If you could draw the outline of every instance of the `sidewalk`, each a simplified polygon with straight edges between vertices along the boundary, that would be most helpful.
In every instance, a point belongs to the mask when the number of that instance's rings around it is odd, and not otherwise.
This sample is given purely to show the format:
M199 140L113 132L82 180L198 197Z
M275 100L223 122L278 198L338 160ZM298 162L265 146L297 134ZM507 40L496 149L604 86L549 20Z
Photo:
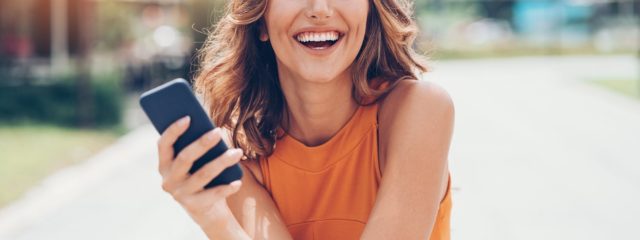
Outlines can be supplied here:
M449 91L456 105L456 123L450 157L453 185L452 238L458 240L495 239L640 239L637 229L640 211L640 102L582 82L582 78L603 77L638 77L638 62L630 56L586 57L493 59L437 62L433 66L433 72L426 75L426 79L442 85ZM161 180L157 170L155 141L158 135L149 124L128 134L113 145L88 161L56 173L22 199L0 211L0 240L67 239L207 239L173 199L160 188Z

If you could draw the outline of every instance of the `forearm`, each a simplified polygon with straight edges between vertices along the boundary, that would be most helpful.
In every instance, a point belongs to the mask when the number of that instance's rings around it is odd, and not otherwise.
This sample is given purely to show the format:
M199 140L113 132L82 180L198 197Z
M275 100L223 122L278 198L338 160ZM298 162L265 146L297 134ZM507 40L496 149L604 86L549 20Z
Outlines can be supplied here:
M213 211L217 214L210 214L206 212L198 211L196 212L188 211L191 217L200 227L208 238L212 240L239 239L252 239L242 227L229 208L225 201L222 201L217 204L214 204L212 209L209 211Z
M252 239L241 226L235 218L232 217L225 221L220 221L204 224L200 224L201 229L202 229L207 237L212 240L237 239Z

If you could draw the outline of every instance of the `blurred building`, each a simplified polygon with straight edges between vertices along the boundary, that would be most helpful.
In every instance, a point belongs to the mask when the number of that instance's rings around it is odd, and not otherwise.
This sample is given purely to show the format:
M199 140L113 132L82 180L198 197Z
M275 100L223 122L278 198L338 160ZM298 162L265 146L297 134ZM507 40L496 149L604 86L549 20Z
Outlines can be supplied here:
M13 77L24 77L28 75L41 76L49 74L57 68L62 68L68 64L68 59L86 53L89 39L83 29L92 29L95 2L84 0L75 0L71 1L61 0L54 1L50 0L24 0L22 1L0 1L0 57L2 64L2 72Z
M142 65L150 65L161 62L172 69L184 68L185 63L184 58L191 53L189 21L184 19L190 14L185 12L186 0L34 0L4 1L0 2L0 76L4 76L1 81L43 81L54 75L64 74L77 71L78 64L91 64L101 66L90 60L101 57L101 61L111 57L116 64L123 64L122 68L127 68L130 64L134 65L130 70L131 76L145 76L135 70L142 71ZM154 76L147 74L149 78L162 76Z

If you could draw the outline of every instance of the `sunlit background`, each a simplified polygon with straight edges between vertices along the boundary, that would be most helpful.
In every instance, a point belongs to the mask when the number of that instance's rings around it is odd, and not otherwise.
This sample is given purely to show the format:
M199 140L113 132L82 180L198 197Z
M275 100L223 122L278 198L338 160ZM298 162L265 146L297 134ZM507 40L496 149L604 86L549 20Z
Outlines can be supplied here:
M456 104L456 127L449 157L453 182L452 239L640 239L640 120L640 0L421 0L416 2L414 15L421 30L414 48L430 58L431 70L422 78L444 86ZM139 108L137 99L141 92L178 77L190 79L196 70L196 51L202 44L210 27L224 11L224 0L1 0L0 5L0 239L206 239L198 227L160 187L160 176L156 173L155 132Z

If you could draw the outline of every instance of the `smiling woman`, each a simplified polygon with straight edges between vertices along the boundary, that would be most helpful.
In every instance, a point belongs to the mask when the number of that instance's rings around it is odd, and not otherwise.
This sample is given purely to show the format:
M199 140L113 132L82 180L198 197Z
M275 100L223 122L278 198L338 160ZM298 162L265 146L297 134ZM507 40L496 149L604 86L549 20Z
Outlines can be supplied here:
M433 83L417 80L426 69L423 59L411 49L417 29L411 17L411 2L400 0L230 0L226 14L215 27L201 52L201 67L194 86L202 94L214 123L227 131L216 130L184 150L172 161L171 145L187 126L184 121L175 124L161 138L159 144L160 170L165 180L162 186L184 207L210 238L221 239L251 238L258 239L449 239L449 216L451 208L450 185L447 161L454 120L453 103L446 91ZM186 165L222 138L235 148L190 177L185 173ZM244 153L243 169L249 173L244 175L242 182L205 190L200 185L240 159L239 150Z

